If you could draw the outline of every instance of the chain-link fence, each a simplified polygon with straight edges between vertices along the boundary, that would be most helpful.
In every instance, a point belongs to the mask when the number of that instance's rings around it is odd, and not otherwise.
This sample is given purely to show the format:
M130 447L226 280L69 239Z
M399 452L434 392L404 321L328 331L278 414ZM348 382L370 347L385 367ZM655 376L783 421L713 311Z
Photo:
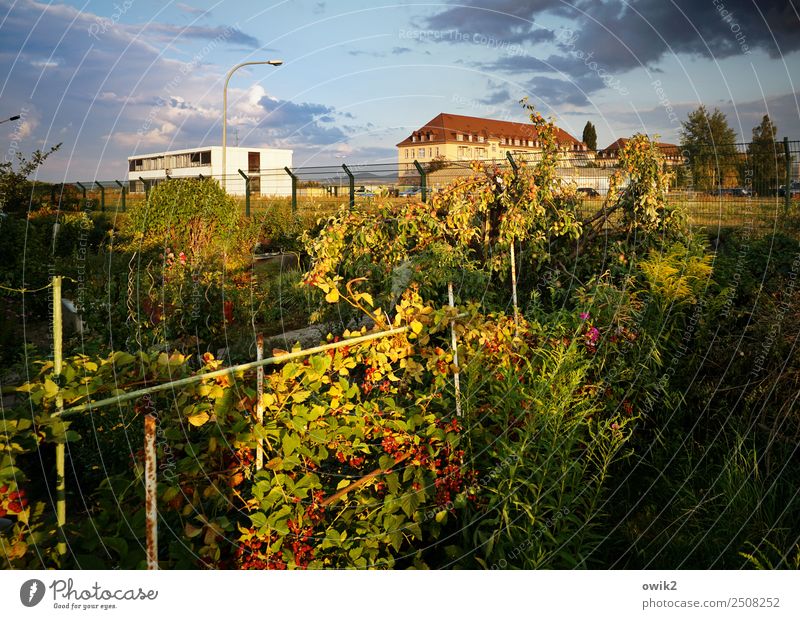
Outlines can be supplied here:
M669 200L684 205L692 223L701 226L731 226L742 225L769 226L800 198L800 141L785 140L777 142L714 145L704 144L674 148L674 152L665 153L664 167L671 175ZM247 215L268 211L271 207L291 204L292 210L319 213L332 212L343 206L386 200L427 200L457 179L471 174L473 161L432 161L284 168L214 177L240 204ZM124 211L135 203L144 201L154 186L170 177L165 174L163 178L132 178L118 180L36 185L32 199L35 205L69 210ZM610 179L619 163L614 157L582 152L561 156L557 168L557 176L575 185L587 211L600 204L608 191ZM503 168L535 165L540 154L508 152L504 158L477 162Z

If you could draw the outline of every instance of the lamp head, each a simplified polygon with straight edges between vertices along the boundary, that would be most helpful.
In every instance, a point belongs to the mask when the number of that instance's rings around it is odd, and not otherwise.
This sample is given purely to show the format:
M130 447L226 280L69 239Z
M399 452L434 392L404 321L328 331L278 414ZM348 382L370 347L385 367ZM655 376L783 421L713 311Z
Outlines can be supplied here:
M280 66L283 64L283 60L277 59L279 60L271 60L267 61L267 64L269 64L273 66Z

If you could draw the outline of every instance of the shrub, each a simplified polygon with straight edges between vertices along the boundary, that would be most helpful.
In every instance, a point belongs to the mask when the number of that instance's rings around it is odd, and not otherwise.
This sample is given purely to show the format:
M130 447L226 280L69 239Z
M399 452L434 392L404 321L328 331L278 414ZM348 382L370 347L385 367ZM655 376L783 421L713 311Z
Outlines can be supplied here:
M252 252L252 246L240 247L237 231L242 223L237 202L223 190L215 179L170 179L158 184L149 194L147 201L132 204L129 210L127 233L134 239L143 239L145 249L154 246L167 246L185 251L193 262L218 252L223 253Z

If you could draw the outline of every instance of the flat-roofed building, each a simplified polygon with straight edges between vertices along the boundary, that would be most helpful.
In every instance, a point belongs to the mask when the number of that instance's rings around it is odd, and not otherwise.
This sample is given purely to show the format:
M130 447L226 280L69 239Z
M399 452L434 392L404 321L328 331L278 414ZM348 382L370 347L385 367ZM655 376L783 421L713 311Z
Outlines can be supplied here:
M222 180L222 146L207 147L166 151L132 156L128 158L128 179L130 192L143 192L166 178L195 177L211 177ZM283 168L292 166L292 149L227 147L226 158L225 184L228 192L237 195L245 194L245 183L239 169L250 177L250 189L252 194L286 196L291 194L291 179Z

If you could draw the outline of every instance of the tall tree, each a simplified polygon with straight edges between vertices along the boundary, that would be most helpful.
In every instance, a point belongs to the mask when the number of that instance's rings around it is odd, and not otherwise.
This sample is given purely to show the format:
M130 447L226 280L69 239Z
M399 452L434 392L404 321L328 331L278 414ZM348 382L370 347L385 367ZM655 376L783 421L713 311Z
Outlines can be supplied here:
M747 157L744 167L743 174L746 184L751 184L753 191L759 195L774 195L779 184L785 183L785 159L782 145L776 143L777 128L768 115L764 115L760 124L752 129L752 140L747 149Z
M587 146L591 150L596 150L597 144L597 135L595 126L591 123L592 122L588 120L583 130L582 140Z
M682 123L681 144L684 154L688 158L694 187L699 190L712 190L722 187L732 187L739 184L739 158L736 147L736 133L730 126L724 113L716 108L710 113L702 104L697 110L689 113L687 120Z

